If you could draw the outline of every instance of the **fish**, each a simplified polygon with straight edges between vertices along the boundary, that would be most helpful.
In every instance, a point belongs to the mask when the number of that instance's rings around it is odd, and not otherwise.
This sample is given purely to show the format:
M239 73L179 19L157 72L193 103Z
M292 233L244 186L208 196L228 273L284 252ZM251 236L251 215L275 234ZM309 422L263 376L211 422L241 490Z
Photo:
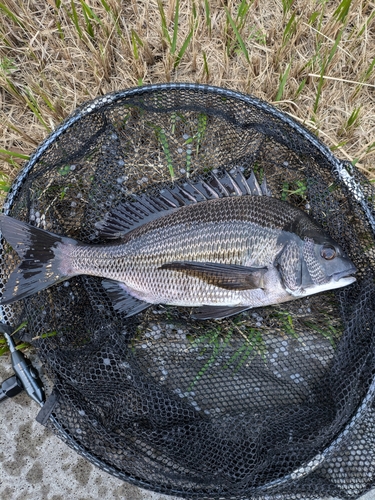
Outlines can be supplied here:
M154 303L194 308L192 318L197 319L220 319L238 314L248 309L277 304L349 285L355 281L355 266L343 249L303 210L273 196L265 179L260 186L253 171L247 179L239 169L233 173L212 174L207 180L200 179L161 189L158 195L138 194L130 201L118 205L97 222L96 228L104 244L87 244L63 235L57 235L4 214L0 214L0 229L3 237L20 257L20 263L11 274L5 286L1 301L2 305L10 304L75 276L88 275L103 278L102 285L115 310L129 317L139 313Z

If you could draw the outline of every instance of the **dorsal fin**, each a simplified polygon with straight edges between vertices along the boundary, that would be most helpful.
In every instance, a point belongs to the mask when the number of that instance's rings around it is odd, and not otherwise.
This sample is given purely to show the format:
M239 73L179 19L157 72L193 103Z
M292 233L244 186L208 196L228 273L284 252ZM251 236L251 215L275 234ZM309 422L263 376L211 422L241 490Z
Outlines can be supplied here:
M105 216L103 220L97 223L96 227L99 231L100 237L108 239L118 239L137 227L174 211L181 207L211 199L231 196L254 195L262 195L271 196L265 177L260 187L253 171L247 180L239 168L234 173L222 172L217 174L211 173L207 179L198 178L193 181L186 181L182 185L177 183L172 187L163 187L157 196L151 196L144 194L133 195L133 199L117 206Z

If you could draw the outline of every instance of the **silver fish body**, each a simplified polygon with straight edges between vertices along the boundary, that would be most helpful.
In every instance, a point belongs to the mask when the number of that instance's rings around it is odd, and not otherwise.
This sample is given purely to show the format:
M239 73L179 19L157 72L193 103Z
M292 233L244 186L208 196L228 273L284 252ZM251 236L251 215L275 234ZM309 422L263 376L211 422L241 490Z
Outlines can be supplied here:
M56 236L5 216L0 217L0 225L4 236L24 260L9 279L1 303L10 303L62 280L81 274L105 277L103 284L114 303L115 308L131 316L151 304L165 304L194 307L200 307L195 317L205 318L229 316L245 309L279 303L322 291L341 287L353 282L354 265L339 246L305 213L285 202L269 196L242 195L211 199L173 209L126 232L115 243L100 245L87 245L68 238ZM33 284L29 274L29 284L24 278L24 269L35 269L35 276L39 279L38 273L44 273L43 286Z

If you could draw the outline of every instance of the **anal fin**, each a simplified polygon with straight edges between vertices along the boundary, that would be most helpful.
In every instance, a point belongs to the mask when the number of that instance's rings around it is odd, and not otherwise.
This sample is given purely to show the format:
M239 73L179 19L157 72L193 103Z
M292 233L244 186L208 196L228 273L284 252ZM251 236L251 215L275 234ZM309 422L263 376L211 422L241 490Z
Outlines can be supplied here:
M215 319L220 319L232 316L239 314L244 311L248 310L251 307L247 306L200 306L202 307L195 308L195 310L191 316L194 319L202 320Z
M122 283L116 281L108 280L103 280L102 285L106 291L112 302L113 306L116 311L126 313L126 316L129 317L133 316L141 312L145 309L151 306L151 304L147 302L138 299L129 294L125 289Z

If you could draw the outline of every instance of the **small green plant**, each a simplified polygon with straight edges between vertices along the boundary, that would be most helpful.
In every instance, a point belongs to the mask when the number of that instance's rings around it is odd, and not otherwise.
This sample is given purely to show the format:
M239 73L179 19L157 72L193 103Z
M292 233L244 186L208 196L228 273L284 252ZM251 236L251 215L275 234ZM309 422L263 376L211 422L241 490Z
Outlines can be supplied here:
M13 71L17 70L17 67L13 58L4 57L0 59L0 75L5 76L10 75Z
M0 356L4 355L10 352L6 339L0 334ZM22 351L29 349L33 347L31 343L25 342L20 342L16 344L16 349ZM57 331L53 331L44 333L39 336L33 338L32 340L36 340L51 337L57 335ZM11 334L12 338L17 332L27 327L27 321L23 321Z
M344 135L348 136L349 135L359 126L360 120L360 116L361 106L354 108L354 109L347 120L343 123L342 127L338 130L338 135ZM342 144L338 144L336 149L343 146L346 142L344 140Z
M278 322L280 326L280 327L285 334L290 336L295 339L298 339L298 334L297 334L295 329L292 315L287 311L279 310L276 309L271 315L271 317L275 318Z
M61 176L65 176L68 175L71 170L71 169L70 165L65 165L65 166L59 169L58 172Z
M347 121L346 126L347 129L351 129L357 127L359 123L359 114L361 109L361 105L353 110L350 116Z
M259 329L251 328L247 328L245 333L241 333L245 340L242 346L238 348L228 361L224 366L225 370L230 367L234 367L234 371L237 372L245 362L247 362L255 356L260 355L264 360L267 350L266 346L264 342L262 333Z
M217 328L209 331L205 334L201 336L194 340L191 346L193 349L201 346L203 347L200 352L200 356L203 356L208 350L212 351L208 359L199 370L194 379L189 386L188 389L189 393L193 388L194 386L202 377L209 369L217 359L221 352L222 353L229 341L232 335L232 331L229 332L225 338L224 342L221 341L221 328L219 325Z
M267 37L268 36L259 29L255 27L257 26L252 26L251 28L250 26L248 40L252 40L256 42L261 45L266 45Z
M195 145L196 154L198 154L206 131L207 125L207 115L203 113L199 113L198 118L197 132L192 136L186 139L184 143L186 146L191 145L186 150L186 171L189 175L190 172L191 162L192 149Z
M175 176L174 168L173 166L173 162L167 137L165 130L161 127L148 122L147 125L151 127L154 131L157 138L161 145L166 159L169 172L172 179L173 180Z
M8 175L2 172L0 172L0 196L4 196L9 192L11 183Z
M258 329L250 327L242 321L234 318L230 324L226 327L219 325L203 334L195 338L191 336L191 349L195 349L199 348L199 356L203 358L203 364L188 387L188 391L191 391L196 383L204 376L208 376L210 369L219 361L221 357L224 359L225 354L232 353L229 359L225 362L221 361L221 369L225 370L229 369L234 373L238 371L243 365L254 357L258 355L264 359L267 351L262 335L262 332Z
M301 201L305 201L307 197L307 184L306 180L298 180L291 182L284 182L282 185L281 195L280 198L284 201L288 201L290 197L298 198Z
M332 347L336 348L337 339L341 337L341 332L336 328L330 324L330 317L327 317L327 321L325 325L321 326L317 325L310 321L305 321L305 325L309 328L323 336L324 338L328 339Z

